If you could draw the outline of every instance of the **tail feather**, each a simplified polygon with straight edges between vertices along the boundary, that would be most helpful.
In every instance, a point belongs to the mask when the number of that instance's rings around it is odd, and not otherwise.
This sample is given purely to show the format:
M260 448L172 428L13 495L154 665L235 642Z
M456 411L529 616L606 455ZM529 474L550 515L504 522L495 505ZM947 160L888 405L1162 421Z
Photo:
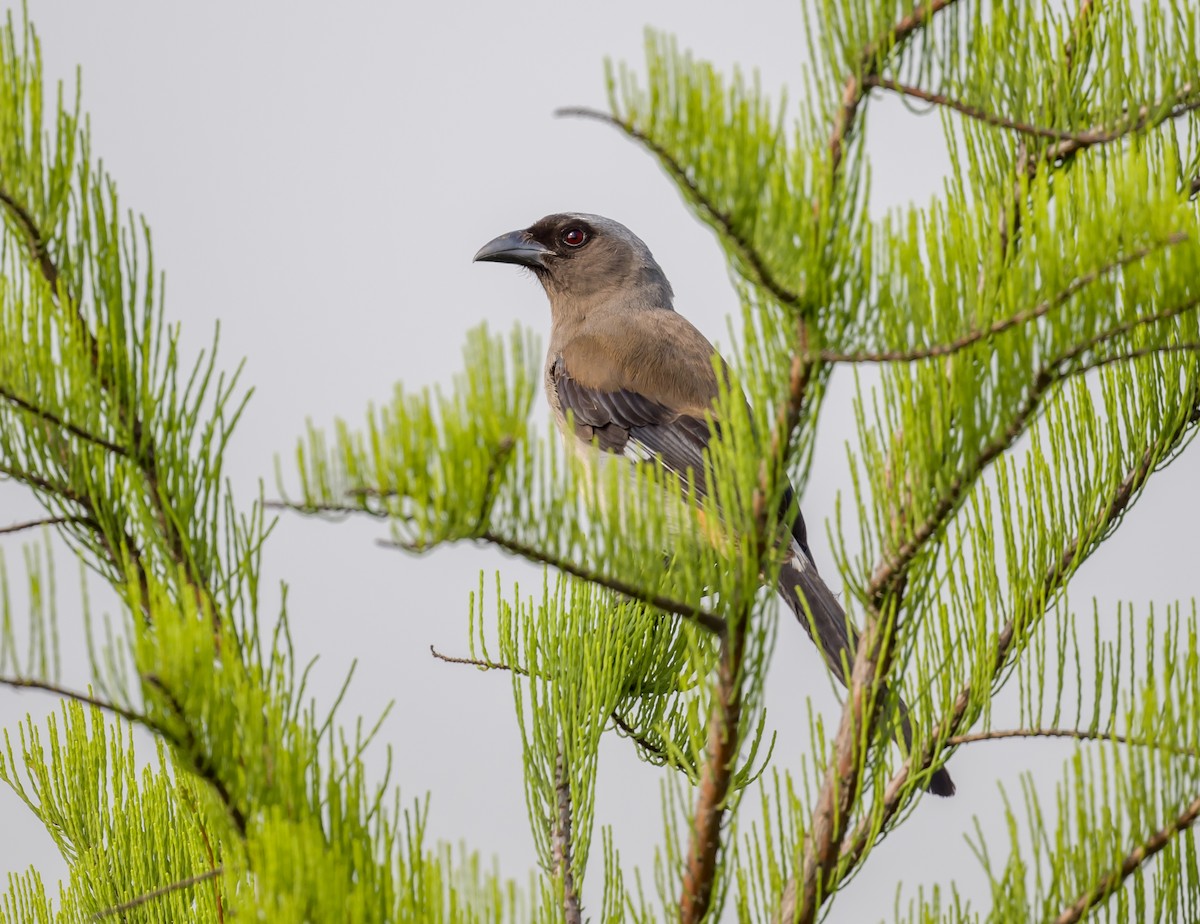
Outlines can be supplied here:
M848 686L847 669L853 661L859 637L836 598L818 574L814 563L799 545L793 541L791 554L783 566L779 578L779 590L818 648L833 674L844 686ZM933 794L944 797L954 795L955 786L945 768L938 768L931 776L926 789ZM912 732L907 706L901 700L898 736L902 738L906 750L911 746Z

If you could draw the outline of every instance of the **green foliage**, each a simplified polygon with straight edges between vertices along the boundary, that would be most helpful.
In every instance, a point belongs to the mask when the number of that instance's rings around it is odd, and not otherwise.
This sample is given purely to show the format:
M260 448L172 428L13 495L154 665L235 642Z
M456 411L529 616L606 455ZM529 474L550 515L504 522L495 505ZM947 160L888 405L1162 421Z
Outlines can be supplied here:
M992 887L987 910L974 910L953 884L896 899L897 920L1195 919L1200 895L1192 826L1200 812L1200 691L1195 610L1139 621L1100 601L1089 624L1073 617L1067 585L1159 470L1184 450L1200 418L1200 105L1197 13L1182 1L1084 3L1067 14L1040 4L822 0L809 15L810 60L799 108L769 101L755 80L727 76L651 34L644 71L609 67L611 114L583 113L614 125L657 157L695 215L718 234L744 307L731 361L737 380L713 410L721 422L697 512L688 484L651 466L590 466L529 428L542 361L532 334L472 331L451 390L398 390L359 426L310 427L296 454L297 484L286 503L299 512L376 517L397 547L418 554L459 541L492 545L545 566L541 587L495 591L494 623L480 583L467 625L470 665L509 674L523 747L526 797L539 868L520 891L469 853L427 843L427 802L405 809L389 780L369 780L361 759L377 728L315 712L282 613L259 615L259 555L270 529L260 504L238 505L223 479L221 460L248 396L210 350L189 362L165 314L147 226L121 210L113 181L93 159L78 100L46 102L34 30L9 22L0 44L0 476L26 486L87 566L118 591L123 609L102 634L85 615L92 662L85 693L59 685L51 572L40 553L28 553L30 650L20 655L6 572L0 568L0 684L54 690L68 699L59 716L7 733L0 774L53 834L70 870L56 897L33 871L11 879L0 904L4 921L220 919L233 914L261 920L581 920L583 907L602 920L816 920L916 805L930 774L959 747L1001 737L1058 737L1075 741L1052 805L1029 784L1008 805L1008 856L972 840ZM862 633L845 708L835 728L809 713L813 753L788 767L766 742L763 691L777 623L773 593L789 481L804 490L829 377L839 365L883 367L857 378L856 439L847 451L854 487L830 530L847 604ZM872 94L889 92L939 107L954 167L939 198L872 217L863 133ZM595 792L602 738L613 731L661 767L664 829L650 888L625 868L602 825L597 886ZM1017 727L994 729L993 699L1009 683L1018 693ZM913 741L891 747L901 688L912 712ZM134 762L133 725L154 734L155 762Z

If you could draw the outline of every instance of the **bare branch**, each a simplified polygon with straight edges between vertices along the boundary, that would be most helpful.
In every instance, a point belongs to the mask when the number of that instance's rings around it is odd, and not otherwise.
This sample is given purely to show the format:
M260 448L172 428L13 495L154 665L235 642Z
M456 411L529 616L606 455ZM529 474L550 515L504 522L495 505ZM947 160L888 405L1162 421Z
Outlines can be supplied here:
M1186 806L1174 819L1131 850L1118 867L1113 869L1092 889L1080 895L1077 900L1065 908L1055 920L1055 924L1073 924L1081 919L1091 909L1102 903L1118 889L1122 883L1155 855L1167 847L1171 840L1190 828L1200 816L1200 796Z
M1078 277L1052 297L1032 307L997 321L986 327L969 332L951 342L907 350L866 351L849 353L823 349L816 355L822 362L839 363L909 362L951 355L981 341L1040 318L1064 304L1085 288L1107 274L1141 260L1158 250L1185 242L1189 238L1185 232L1176 232L1163 239L1136 249Z
M219 866L179 881L166 885L125 902L97 913L93 917L94 921L121 914L174 892L189 888L220 876L223 868ZM218 899L218 909L220 904Z
M739 726L742 708L741 669L745 646L747 617L736 622L733 632L722 641L718 678L708 725L708 738L697 790L696 805L685 864L680 904L680 924L697 924L705 918L711 906L720 843L721 823L725 813L739 744Z
M430 650L433 657L446 663L457 664L476 667L482 670L496 670L510 672L523 676L530 676L530 672L522 667L483 659L449 656L437 650L434 645L430 645ZM655 758L665 760L668 755L661 749L639 734L618 712L614 710L609 717L615 727L642 749Z
M1090 147L1110 143L1126 136L1180 117L1200 108L1200 96L1196 96L1191 84L1186 84L1180 91L1176 102L1156 113L1147 104L1138 108L1136 116L1128 117L1114 128L1108 129L1101 128L1078 134L1050 147L1044 155L1045 159L1054 162L1065 160Z
M825 896L825 890L839 861L841 847L858 792L863 752L872 738L867 730L875 728L880 706L880 678L887 672L891 651L885 643L882 613L877 613L868 622L856 649L846 702L842 711L830 761L818 795L805 845L799 878L790 879L785 887L777 920L798 924L813 924Z
M432 643L429 650L434 658L449 663L473 666L486 670L497 670L516 673L521 675L528 676L528 671L523 668L511 666L505 663L472 658L449 656L438 651Z

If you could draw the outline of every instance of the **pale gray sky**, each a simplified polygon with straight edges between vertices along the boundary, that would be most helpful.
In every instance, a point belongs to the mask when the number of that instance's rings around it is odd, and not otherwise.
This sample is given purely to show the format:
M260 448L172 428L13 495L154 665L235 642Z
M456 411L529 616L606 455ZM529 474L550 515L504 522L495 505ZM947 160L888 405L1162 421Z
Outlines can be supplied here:
M256 390L225 464L241 499L249 501L281 452L286 464L306 420L360 419L368 402L386 400L397 379L414 386L446 381L459 366L464 332L484 318L501 330L518 321L545 331L549 314L540 288L520 273L469 262L482 242L556 210L594 211L617 218L646 240L673 282L678 308L711 337L727 341L725 317L738 308L717 244L693 219L650 157L602 125L551 118L559 105L604 105L603 57L641 63L644 25L668 29L699 56L760 71L764 88L798 87L804 25L797 0L739 3L473 4L76 2L29 0L29 11L42 37L48 76L69 79L80 65L94 148L118 182L123 206L145 214L153 229L158 265L167 271L167 318L183 323L185 351L199 351L220 321L224 369L247 357L244 382ZM370 759L379 768L388 742L406 801L432 791L432 834L499 857L503 872L523 880L534 858L523 799L519 742L507 679L434 662L427 648L466 652L467 599L481 571L501 568L507 580L537 581L535 570L475 547L451 548L417 559L376 548L377 527L326 524L285 516L266 548L268 581L286 581L297 657L321 656L313 690L327 704L355 658L359 669L344 706L343 722L398 700ZM1039 743L964 748L951 763L960 796L922 802L909 822L882 845L836 907L834 922L890 918L898 880L910 896L918 885L958 881L968 895L983 896L987 886L963 839L977 813L1000 856L1006 851L998 784L1014 788L1022 771L1039 767L1049 788L1070 747ZM1071 590L1077 608L1089 610L1091 597L1163 602L1192 596L1199 543L1189 525L1200 502L1200 457L1192 451L1155 480L1117 536L1085 566ZM937 118L919 119L891 101L875 101L868 136L876 211L935 195L947 162ZM613 824L625 863L648 866L660 834L658 771L636 760L629 745L614 738L603 755L598 803L599 821ZM818 659L798 625L784 622L770 685L770 720L779 733L775 760L794 766L808 746L802 701L809 694L833 721L837 704ZM838 374L826 410L814 473L804 503L819 563L831 562L823 525L847 482L843 443L851 434L849 374ZM54 879L64 868L46 834L11 793L0 789L0 867L11 872L34 864ZM85 683L72 567L59 557L66 682ZM11 730L25 713L46 714L49 698L0 692L0 726ZM0 485L0 523L32 513L28 498ZM19 543L7 541L10 573L18 572Z

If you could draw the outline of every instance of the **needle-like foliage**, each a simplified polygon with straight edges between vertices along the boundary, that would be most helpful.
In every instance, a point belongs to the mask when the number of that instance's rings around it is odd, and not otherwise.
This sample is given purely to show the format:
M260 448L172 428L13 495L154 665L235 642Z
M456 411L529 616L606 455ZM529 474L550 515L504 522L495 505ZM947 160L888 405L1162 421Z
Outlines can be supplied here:
M872 850L915 811L932 774L961 746L1003 748L1011 738L1061 739L1073 744L1052 801L1029 785L1007 796L1008 845L991 843L961 814L991 890L968 898L952 883L897 900L896 920L1196 920L1200 891L1193 826L1200 815L1200 679L1195 606L1071 601L1070 581L1162 468L1184 451L1200 419L1200 21L1185 0L1009 4L979 0L821 0L808 8L808 63L798 104L770 98L754 79L727 75L651 33L644 68L609 67L610 111L563 110L619 129L659 162L691 211L717 234L743 305L729 357L736 381L713 409L721 427L704 470L682 479L651 466L591 468L530 425L541 376L540 346L529 332L469 334L462 373L448 391L402 389L355 424L310 428L278 482L286 506L306 514L373 517L398 551L425 555L456 541L496 547L543 567L533 589L480 577L466 620L465 652L434 655L492 673L513 694L537 866L526 888L502 881L477 858L426 842L426 802L404 809L389 781L368 780L361 759L377 728L314 712L282 614L259 617L259 553L269 531L260 503L236 504L220 463L247 396L210 351L189 361L167 322L146 226L119 209L115 185L92 156L78 103L63 92L47 105L33 28L9 22L0 45L0 476L26 486L84 563L121 594L123 623L102 633L87 619L93 674L71 686L59 678L52 571L42 551L27 552L29 647L22 653L3 569L0 684L54 691L69 700L51 720L7 730L0 774L53 833L71 873L54 895L34 872L12 878L0 904L4 921L225 919L234 915L269 920L815 921L830 913L851 877L872 874ZM793 763L771 749L763 693L778 622L773 587L793 486L803 495L816 439L829 379L841 366L857 377L849 491L830 527L838 580L861 639L845 666L849 690L834 724L808 712L811 752ZM940 113L953 168L935 200L872 217L866 135L871 98L887 93ZM653 870L627 870L595 809L602 740L614 734L660 772L663 829ZM155 735L155 762L135 763L131 724ZM913 741L892 746L902 692L911 713Z

